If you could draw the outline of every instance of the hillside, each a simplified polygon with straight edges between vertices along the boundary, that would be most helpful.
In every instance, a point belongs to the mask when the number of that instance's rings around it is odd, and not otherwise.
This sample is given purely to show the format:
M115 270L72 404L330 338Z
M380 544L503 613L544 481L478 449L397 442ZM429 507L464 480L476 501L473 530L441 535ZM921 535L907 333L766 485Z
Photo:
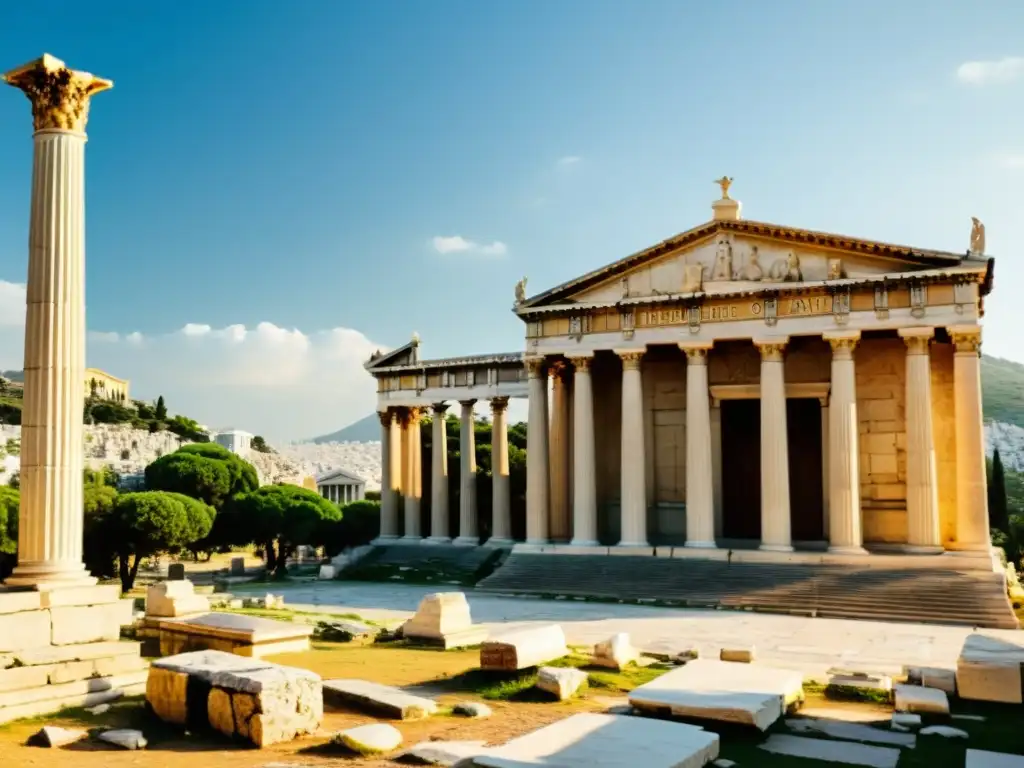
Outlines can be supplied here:
M380 422L375 412L335 432L313 438L308 441L314 444L352 442L363 442L376 441L380 439Z
M984 411L986 420L1011 424L1024 428L1024 365L999 358L983 356L981 365Z

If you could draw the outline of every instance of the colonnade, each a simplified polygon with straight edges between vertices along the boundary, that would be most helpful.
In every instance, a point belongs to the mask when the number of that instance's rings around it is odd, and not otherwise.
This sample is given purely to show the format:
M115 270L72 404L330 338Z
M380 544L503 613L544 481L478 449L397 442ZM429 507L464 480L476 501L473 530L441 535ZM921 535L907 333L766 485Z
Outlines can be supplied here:
M421 527L422 471L421 426L422 406L388 408L378 413L382 429L382 475L380 540L399 540L410 543L450 543L472 546L480 543L477 502L474 414L475 400L461 400L459 531L449 532L449 483L446 420L448 403L435 403L430 406L432 418L431 501L430 531L425 537ZM508 397L490 398L492 421L493 520L491 536L487 543L495 545L511 545L510 492L507 422ZM404 517L404 535L399 537L399 514Z

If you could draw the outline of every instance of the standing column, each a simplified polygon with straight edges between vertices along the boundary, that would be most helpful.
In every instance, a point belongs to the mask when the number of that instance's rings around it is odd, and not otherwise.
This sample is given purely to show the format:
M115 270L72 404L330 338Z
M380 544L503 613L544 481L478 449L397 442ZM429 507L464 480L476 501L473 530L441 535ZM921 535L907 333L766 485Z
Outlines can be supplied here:
M707 354L712 345L706 344L679 344L687 356L686 392L686 546L697 548L715 548L714 488L714 477L712 459L712 437L707 362Z
M768 551L788 552L793 550L791 539L790 501L786 396L784 373L784 351L787 339L783 338L762 342L754 341L761 353L760 411L761 431L761 470L762 502L761 517L762 539L760 549Z
M832 347L830 404L829 409L829 490L830 494L829 551L841 554L867 554L862 545L862 529L859 480L858 425L855 370L853 353L860 336L860 331L843 331L823 334Z
M629 350L617 352L622 361L623 368L622 391L621 458L621 536L620 547L648 547L647 536L647 519L643 394L642 389L641 363L644 350Z
M826 395L820 399L821 440L822 452L822 490L823 536L825 540L829 541L830 511L830 494L829 487L830 467L829 452L830 448L829 431L829 400Z
M507 416L509 397L496 397L491 399L492 423L492 534L487 543L491 545L506 546L512 543L510 511L510 483Z
M569 474L569 414L570 410L569 387L569 370L564 362L559 361L550 366L552 401L549 445L550 479L550 513L549 536L553 542L566 542L570 539Z
M908 542L908 551L923 553L942 553L939 523L937 477L932 421L931 374L929 345L934 333L934 328L905 328L898 331L907 346L906 365L906 427Z
M596 463L593 394L590 366L591 357L573 357L571 362L575 370L573 397L573 535L571 543L575 546L597 546Z
M723 519L723 487L722 464L721 406L720 401L714 400L711 407L711 441L714 505L714 527L715 539L722 537Z
M420 512L421 488L420 409L416 407L410 407L407 411L404 427L404 442L406 451L405 462L406 469L405 473L404 502L405 532L403 539L409 542L418 542L421 538Z
M527 448L527 544L539 545L548 543L548 502L549 498L548 449L547 378L543 358L530 358L525 361L528 375L528 394L529 398Z
M957 549L990 552L991 546L988 512L986 468L985 464L980 365L981 328L977 326L954 326L947 329L956 347L954 362L954 394L957 476Z
M449 488L446 420L447 403L436 403L431 406L432 410L432 467L431 534L428 541L439 543L446 543L450 541L449 530Z
M454 543L458 545L474 546L479 544L477 513L477 502L475 440L474 400L461 401L460 448L461 463L460 468L460 527L459 534Z
M68 70L63 62L48 55L4 75L4 81L24 91L32 103L34 142L29 234L22 429L20 522L18 540L19 563L7 581L8 586L30 586L40 589L95 584L82 562L83 524L83 431L85 331L85 242L84 169L85 131L91 95L112 87L112 83L85 72Z

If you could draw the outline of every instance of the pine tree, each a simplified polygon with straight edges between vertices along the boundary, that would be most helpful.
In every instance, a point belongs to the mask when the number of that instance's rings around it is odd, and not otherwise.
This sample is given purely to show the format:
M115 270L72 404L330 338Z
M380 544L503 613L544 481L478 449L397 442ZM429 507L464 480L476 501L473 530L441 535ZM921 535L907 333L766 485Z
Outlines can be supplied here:
M157 400L155 407L155 418L162 421L167 418L167 411L163 395L160 395Z
M997 448L994 452L991 467L991 477L988 488L988 503L990 528L997 529L1005 533L1009 533L1009 520L1004 468Z

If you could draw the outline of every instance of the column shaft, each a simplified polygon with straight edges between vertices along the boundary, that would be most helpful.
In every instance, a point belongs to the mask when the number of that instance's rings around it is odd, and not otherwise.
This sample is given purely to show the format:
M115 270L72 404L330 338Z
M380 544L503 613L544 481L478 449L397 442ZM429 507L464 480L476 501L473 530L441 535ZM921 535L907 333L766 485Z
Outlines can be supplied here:
M547 377L543 358L527 359L529 408L528 413L527 478L527 544L544 544L548 542L548 501L550 492L548 470L548 438Z
M478 545L479 539L477 513L476 461L475 448L475 425L474 412L475 400L461 401L460 446L460 527L459 534L454 543L461 545Z
M570 537L569 472L569 417L570 409L569 386L569 371L566 365L560 361L551 366L552 398L549 446L550 486L550 512L549 535L553 542L567 542Z
M956 348L954 360L954 395L957 472L957 549L990 552L991 542L988 516L987 481L985 463L980 366L981 329L977 326L955 326L948 329Z
M760 548L764 550L785 552L792 551L790 505L787 422L787 411L783 356L786 339L757 343L761 353L760 412L761 429L762 541Z
M821 399L821 434L822 456L822 484L823 496L822 501L823 521L823 535L825 540L829 541L830 509L830 493L829 488L830 466L829 453L830 449L829 428L830 424L828 398L826 397Z
M594 546L598 545L597 534L596 460L592 377L590 368L591 357L578 357L570 359L575 371L573 386L573 531L572 544L578 546Z
M714 494L714 530L716 539L722 536L723 516L723 490L722 457L721 408L720 403L716 402L711 409L711 441L712 463Z
M431 522L430 541L441 543L450 541L449 528L449 488L446 419L447 403L437 403L432 406L432 443Z
M859 338L859 331L825 334L832 348L830 405L829 410L829 482L830 498L829 509L830 519L828 532L831 552L842 554L867 554L863 547L859 478L858 426L854 349Z
M619 352L623 367L622 392L621 455L621 538L619 547L648 547L647 536L647 511L643 397L641 367L642 349Z
M421 486L420 412L418 408L408 408L407 419L403 425L405 454L405 469L404 506L405 528L404 540L419 541L421 537L420 512Z
M686 547L715 548L714 483L711 418L708 384L707 353L710 345L694 346L682 346L687 357L686 388Z
M496 545L509 545L512 541L510 511L510 485L507 414L508 397L496 397L491 400L492 422L492 532L487 544Z
M942 553L939 525L937 480L932 418L931 377L929 345L934 333L934 328L909 328L898 331L907 345L906 366L906 433L908 540L908 550L925 553Z

